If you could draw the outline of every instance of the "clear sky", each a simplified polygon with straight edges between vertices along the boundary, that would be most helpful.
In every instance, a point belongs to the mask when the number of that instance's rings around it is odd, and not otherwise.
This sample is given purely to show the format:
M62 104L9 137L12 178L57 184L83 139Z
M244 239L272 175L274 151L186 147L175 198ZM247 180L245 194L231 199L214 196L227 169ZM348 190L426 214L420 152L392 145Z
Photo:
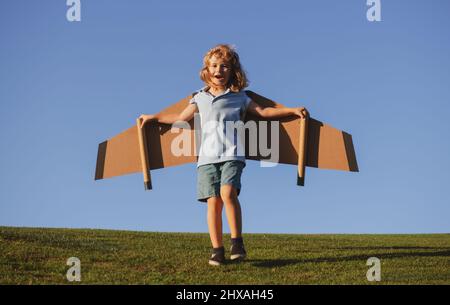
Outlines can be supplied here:
M81 0L81 22L68 22L66 0L1 0L0 8L0 226L92 228L159 231L207 232L206 207L196 201L196 164L152 171L153 191L144 192L142 173L95 181L94 175L98 144L135 124L136 117L143 113L155 113L203 86L198 76L204 52L218 43L235 44L251 83L249 89L289 106L306 106L313 117L352 134L360 173L355 173L307 168L305 188L296 186L296 166L281 165L273 168L260 168L257 162L248 160L242 180L241 198L244 232L291 233L425 233L450 231L450 55L450 2L446 0L381 0L381 22L368 22L366 0L250 1L207 1ZM229 231L224 217L224 232Z

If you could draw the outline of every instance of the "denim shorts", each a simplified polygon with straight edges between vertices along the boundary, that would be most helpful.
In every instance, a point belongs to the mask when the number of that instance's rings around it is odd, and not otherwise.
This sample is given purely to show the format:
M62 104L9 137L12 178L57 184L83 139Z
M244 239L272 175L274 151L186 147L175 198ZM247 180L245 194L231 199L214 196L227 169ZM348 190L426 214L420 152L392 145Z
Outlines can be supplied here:
M237 191L237 195L240 195L241 183L241 176L243 169L246 165L245 162L234 160L222 162L202 165L197 168L197 199L201 202L207 202L208 197L215 197L220 196L220 188L222 185L231 184Z

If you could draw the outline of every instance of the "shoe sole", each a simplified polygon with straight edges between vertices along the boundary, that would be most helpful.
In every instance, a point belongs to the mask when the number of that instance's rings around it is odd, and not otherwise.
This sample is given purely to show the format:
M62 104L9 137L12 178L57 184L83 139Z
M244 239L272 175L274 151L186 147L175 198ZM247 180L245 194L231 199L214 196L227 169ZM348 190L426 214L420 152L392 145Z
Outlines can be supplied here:
M216 261L209 260L209 265L215 266L219 266L224 264Z
M238 260L242 260L246 258L246 255L244 254L235 254L233 255L232 256L231 254L230 259L234 261Z

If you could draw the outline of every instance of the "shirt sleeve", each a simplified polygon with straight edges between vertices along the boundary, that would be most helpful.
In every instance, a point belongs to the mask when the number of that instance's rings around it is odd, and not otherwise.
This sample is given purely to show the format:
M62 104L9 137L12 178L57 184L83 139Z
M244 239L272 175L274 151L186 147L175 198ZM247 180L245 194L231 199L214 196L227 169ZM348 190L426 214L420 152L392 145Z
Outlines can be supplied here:
M192 98L189 100L189 104L197 104L197 102L195 98L196 96L196 94L194 94Z
M246 96L245 105L245 109L247 109L249 105L252 100L246 93L245 98Z

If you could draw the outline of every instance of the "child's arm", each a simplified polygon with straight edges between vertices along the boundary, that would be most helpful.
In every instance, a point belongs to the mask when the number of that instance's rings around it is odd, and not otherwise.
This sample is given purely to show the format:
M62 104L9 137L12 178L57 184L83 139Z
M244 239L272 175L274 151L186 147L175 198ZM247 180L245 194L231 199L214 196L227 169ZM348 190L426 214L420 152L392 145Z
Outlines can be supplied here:
M279 108L269 107L263 108L259 105L253 101L251 101L248 107L248 111L253 114L260 117L265 118L272 118L270 119L280 118L293 115L297 115L301 118L305 118L307 114L307 110L303 107L291 108Z
M144 114L139 117L141 123L140 127L142 128L147 121L150 121L155 120L160 123L167 124L172 124L178 121L185 121L187 122L191 120L196 112L198 112L198 109L196 104L190 104L179 114L152 114L148 115Z

